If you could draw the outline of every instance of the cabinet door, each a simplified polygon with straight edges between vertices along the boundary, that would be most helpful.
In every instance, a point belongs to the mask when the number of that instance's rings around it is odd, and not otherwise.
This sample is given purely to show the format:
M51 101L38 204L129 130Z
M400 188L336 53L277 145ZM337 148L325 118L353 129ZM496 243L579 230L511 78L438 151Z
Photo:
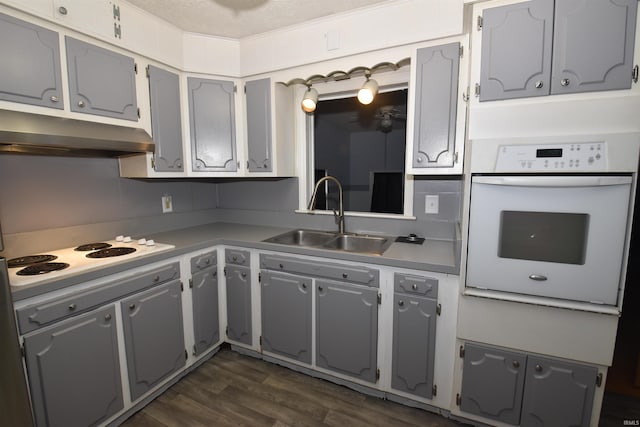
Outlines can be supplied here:
M519 353L467 343L465 347L461 399L460 407L462 411L514 425L519 423L525 375L526 355Z
M0 63L0 100L36 105L59 109L63 109L59 39L57 33L4 14L0 14L0 55L3 59Z
M218 281L216 267L195 272L192 276L193 321L194 323L195 347L194 349L195 355L199 355L217 343L220 339L219 328Z
M121 302L121 307L123 315L123 323L131 396L133 401L138 398L185 365L186 357L182 316L181 293L181 285L179 281L174 281L133 296Z
M317 366L373 383L377 381L377 322L378 314L377 289L343 283L320 281L316 281L317 296L316 301L316 362Z
M422 168L430 168L453 167L455 160L456 120L458 97L458 82L460 51L460 43L452 43L446 45L424 48L417 51L416 86L416 98L413 152L413 167Z
M236 150L235 109L235 91L233 82L195 78L188 78L188 92L190 112L190 124L192 159L192 167L194 171L237 171Z
M311 363L312 309L312 280L304 277L261 271L262 346L265 351L276 353L305 363Z
M66 36L66 43L70 98L70 107L71 111L134 121L138 121L138 114L135 75L135 63L133 58L71 38Z
M433 299L417 297L396 293L394 299L393 338L392 381L391 385L394 389L403 391L427 398L433 398L433 380L435 351L436 313L437 302Z
M485 101L548 95L550 90L552 36L553 32L553 0L538 0L487 9L483 11L480 86L479 101Z
M252 345L252 327L251 304L251 276L249 267L243 267L227 265L225 268L227 308L227 335L229 339L249 345Z
M527 365L522 412L521 426L589 426L594 396L597 372L595 367L576 364L545 358L529 356Z
M267 78L246 82L245 88L246 93L247 117L248 172L272 172L272 130L271 91L271 80Z
M123 401L117 339L116 332L115 307L112 305L107 307L63 322L25 337L24 343L27 368L33 407L37 425L62 427L98 425L123 408Z
M555 5L555 17L553 47L553 67L551 89L553 94L620 89L627 89L631 87L636 19L638 0L574 0L572 1L557 1Z
M183 171L182 133L179 82L178 75L162 69L149 65L148 70L151 110L152 131L155 148L154 162L156 171L161 172Z

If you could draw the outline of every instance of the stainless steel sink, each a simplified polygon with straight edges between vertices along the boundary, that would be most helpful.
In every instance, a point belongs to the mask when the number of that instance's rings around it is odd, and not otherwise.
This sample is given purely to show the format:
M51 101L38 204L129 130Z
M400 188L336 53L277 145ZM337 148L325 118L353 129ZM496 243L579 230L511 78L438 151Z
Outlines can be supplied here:
M337 236L336 233L313 230L298 229L291 231L264 240L264 242L301 246L319 246L333 239Z
M373 254L381 255L393 243L393 239L385 237L358 235L341 235L325 243L320 247L327 249L331 249L351 252Z
M393 243L394 239L390 237L349 234L341 234L330 232L314 230L297 229L263 240L263 242L297 246L304 247L312 247L324 249L367 254L381 255Z

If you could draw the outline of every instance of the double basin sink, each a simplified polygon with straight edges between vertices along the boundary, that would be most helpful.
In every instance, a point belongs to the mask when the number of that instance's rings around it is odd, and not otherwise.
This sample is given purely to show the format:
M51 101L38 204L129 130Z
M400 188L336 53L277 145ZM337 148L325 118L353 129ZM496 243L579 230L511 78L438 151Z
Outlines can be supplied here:
M387 248L393 243L394 239L390 237L362 235L354 234L342 234L316 230L297 229L263 240L263 242L281 244L302 247L310 247L322 249L334 250L372 255L382 255Z

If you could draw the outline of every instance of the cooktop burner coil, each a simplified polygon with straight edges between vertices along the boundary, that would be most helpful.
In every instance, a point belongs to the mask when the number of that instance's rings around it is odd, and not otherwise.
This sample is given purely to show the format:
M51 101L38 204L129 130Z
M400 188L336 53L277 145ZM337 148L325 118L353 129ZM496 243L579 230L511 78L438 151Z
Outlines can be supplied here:
M91 258L104 258L120 256L129 254L135 252L136 250L135 248L127 247L112 247L100 250L87 254L86 257Z
M38 255L30 255L22 257L10 259L7 262L9 268L23 267L29 265L48 262L57 259L57 256L53 255L45 254L40 254Z
M76 251L90 251L103 249L108 248L110 248L112 245L108 243L102 242L94 242L96 243L92 243L84 244L79 246L74 249Z
M70 266L68 263L54 262L46 262L30 265L18 271L16 274L20 276L31 276L43 274L64 269Z

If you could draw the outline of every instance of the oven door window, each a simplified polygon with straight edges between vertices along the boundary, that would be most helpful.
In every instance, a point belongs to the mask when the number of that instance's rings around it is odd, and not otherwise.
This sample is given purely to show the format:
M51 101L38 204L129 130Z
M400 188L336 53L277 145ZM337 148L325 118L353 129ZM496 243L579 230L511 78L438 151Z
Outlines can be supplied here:
M584 265L585 260L589 219L589 214L546 212L509 211L501 211L500 226L500 236L498 248L498 257L503 258L550 262L568 264Z

